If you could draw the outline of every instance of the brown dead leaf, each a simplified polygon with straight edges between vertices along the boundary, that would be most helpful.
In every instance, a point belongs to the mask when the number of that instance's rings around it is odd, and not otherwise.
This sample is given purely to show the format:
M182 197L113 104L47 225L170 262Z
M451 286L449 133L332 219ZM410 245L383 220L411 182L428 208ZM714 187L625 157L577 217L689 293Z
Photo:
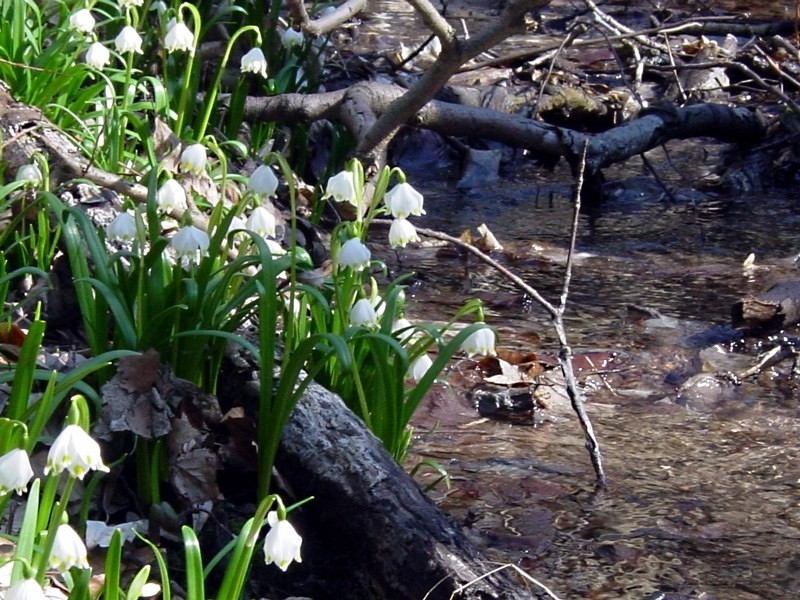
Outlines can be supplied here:
M121 387L125 390L137 393L143 393L160 384L162 380L160 369L161 365L159 353L153 348L139 355L122 357L117 364L117 371Z

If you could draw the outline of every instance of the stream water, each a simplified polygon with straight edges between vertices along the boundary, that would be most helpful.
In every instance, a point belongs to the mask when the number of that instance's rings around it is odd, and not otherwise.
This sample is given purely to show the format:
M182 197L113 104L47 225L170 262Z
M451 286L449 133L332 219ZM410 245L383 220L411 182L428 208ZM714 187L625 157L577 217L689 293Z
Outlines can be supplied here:
M453 487L432 492L441 506L468 527L476 542L498 563L513 563L549 587L560 598L620 598L787 599L800 597L800 415L796 396L776 370L719 394L700 392L698 401L679 401L678 386L697 372L750 365L755 355L738 355L714 343L734 335L728 326L731 303L749 291L761 290L768 281L794 276L793 257L800 248L800 218L795 199L783 197L718 197L691 192L667 200L656 185L630 172L617 172L628 187L597 210L581 215L576 264L566 321L574 353L609 361L604 374L583 377L588 409L600 443L610 486L595 494L594 476L576 418L559 402L544 411L545 423L535 426L480 418L462 385L469 376L470 362L461 363L450 376L454 387L439 389L417 415L412 462L432 457L448 470ZM425 192L427 215L417 223L456 235L485 221L505 248L502 260L549 299L556 301L564 269L559 262L567 243L572 211L568 173L550 175L532 170L472 192L433 182L415 181ZM500 345L552 357L557 347L546 314L493 270L444 250L401 253L398 267L419 273L410 293L412 317L445 319L465 298L476 294L486 300L488 321L499 330ZM665 319L646 319L629 308L631 304L658 310ZM752 251L758 268L745 273L741 264ZM696 159L675 181L703 170Z

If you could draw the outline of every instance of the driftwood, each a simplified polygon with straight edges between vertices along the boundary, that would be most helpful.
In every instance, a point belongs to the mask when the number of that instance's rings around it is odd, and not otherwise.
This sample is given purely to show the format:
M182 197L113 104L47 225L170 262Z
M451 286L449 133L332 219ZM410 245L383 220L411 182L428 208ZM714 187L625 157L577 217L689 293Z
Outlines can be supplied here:
M677 108L666 106L644 111L637 119L604 132L591 135L520 116L502 113L487 108L473 107L433 100L419 110L407 124L427 128L445 135L474 137L492 140L545 155L566 157L575 164L587 141L586 168L590 172L621 162L674 139L697 137L711 137L727 142L755 142L766 133L766 121L755 110L708 103ZM321 119L337 120L345 124L357 138L369 129L376 116L389 109L406 91L398 85L376 83L359 83L345 90L315 94L287 94L270 97L249 98L245 108L245 118L252 120L281 120L285 122L305 122Z
M313 495L315 499L292 517L307 534L308 547L304 551L304 564L319 578L341 582L348 591L345 597L334 590L313 590L314 598L390 599L395 600L447 599L461 586L475 580L497 566L487 560L467 538L460 527L438 509L398 464L390 457L381 444L345 406L339 398L318 385L312 384L295 409L284 432L276 467L299 499ZM539 596L502 572L481 580L454 597L461 599L531 599Z
M800 280L792 280L775 283L764 292L755 296L751 295L744 298L734 304L732 308L732 321L734 326L759 331L776 331L790 326L800 322Z

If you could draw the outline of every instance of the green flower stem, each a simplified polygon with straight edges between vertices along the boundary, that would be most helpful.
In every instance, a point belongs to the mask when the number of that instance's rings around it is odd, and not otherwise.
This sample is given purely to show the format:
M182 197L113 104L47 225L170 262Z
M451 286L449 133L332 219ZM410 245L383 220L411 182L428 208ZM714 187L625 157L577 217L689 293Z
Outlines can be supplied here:
M60 500L54 504L50 517L45 540L41 548L41 553L38 558L36 579L39 584L43 585L48 568L48 562L54 543L58 527L62 522L76 478L75 476L71 475L67 478Z
M199 42L201 23L201 18L196 7L188 3L184 2L178 7L178 15L181 19L183 9L188 10L192 15L194 39L194 47L189 56L187 65L184 76L183 85L180 96L174 130L179 137L182 137L183 133L184 120L189 102L189 98L194 96L192 89L192 82L196 79L192 76L195 65L195 58L199 46Z
M253 25L249 25L239 29L231 36L222 59L218 67L213 84L208 91L202 117L195 132L195 139L199 141L204 138L210 117L221 83L222 76L229 59L234 44L241 35L249 31L254 32L256 37L256 45L260 46L262 42L261 34L259 28Z
M239 535L234 553L217 596L219 598L239 599L239 598L249 570L255 543L264 524L266 516L273 503L277 501L281 509L285 511L279 497L273 494L264 498L259 505L253 518L247 521Z

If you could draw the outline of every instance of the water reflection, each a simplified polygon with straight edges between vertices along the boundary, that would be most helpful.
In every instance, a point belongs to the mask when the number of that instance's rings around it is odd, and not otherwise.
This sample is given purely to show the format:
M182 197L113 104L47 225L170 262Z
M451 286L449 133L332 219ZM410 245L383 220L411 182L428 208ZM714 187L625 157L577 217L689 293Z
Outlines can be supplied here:
M461 390L438 390L417 417L416 457L432 457L442 463L454 477L452 490L434 492L442 506L467 525L494 560L518 564L565 598L645 598L658 591L678 593L687 598L800 598L800 464L797 459L800 430L796 399L769 375L743 385L702 411L676 405L676 386L703 367L699 352L710 327L727 323L730 305L746 291L759 289L770 279L793 274L790 256L800 248L800 229L795 204L787 199L730 198L677 204L653 197L608 204L600 213L582 218L579 249L588 255L576 269L567 322L575 351L612 350L619 354L614 370L588 384L591 417L603 450L611 486L599 497L591 493L593 476L578 424L564 406L555 405L551 421L535 428L480 419ZM566 237L571 208L565 198L531 192L530 180L509 183L488 193L463 195L426 189L426 226L456 234L485 221L509 251L505 261L549 298L557 297L562 269L554 260ZM411 313L445 316L469 292L484 297L503 344L546 354L554 348L545 313L534 306L529 312L521 293L490 270L452 254L429 251L402 256L402 267L419 271ZM646 306L678 319L676 327L655 328L630 313L628 305ZM752 251L764 268L754 275L742 272L741 262Z

